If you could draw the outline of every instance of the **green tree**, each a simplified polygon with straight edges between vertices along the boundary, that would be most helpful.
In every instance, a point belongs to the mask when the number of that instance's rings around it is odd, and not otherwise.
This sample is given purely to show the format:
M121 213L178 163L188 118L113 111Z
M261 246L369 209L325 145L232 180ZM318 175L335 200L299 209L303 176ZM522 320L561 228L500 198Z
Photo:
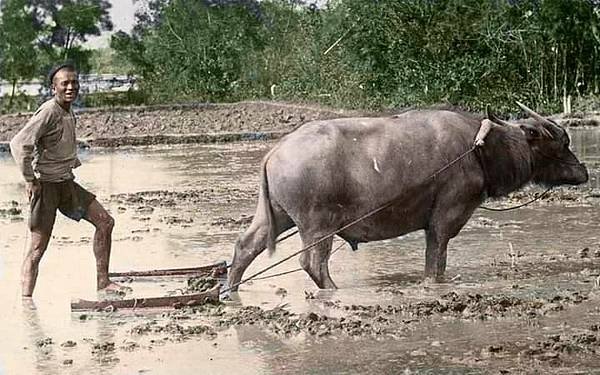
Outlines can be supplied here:
M24 0L4 0L0 5L0 49L1 53L0 62L0 78L1 78L11 83L12 89L8 104L9 109L12 105L17 83L21 80L28 80L35 76L37 64L36 65L37 58L35 44L37 35L37 31L34 25L34 19L31 7L28 6L28 1Z
M81 71L89 71L92 52L81 46L90 36L98 36L104 31L111 31L113 26L108 12L112 4L107 0L29 0L34 9L35 19L35 24L43 30L42 36L38 42L46 60L42 68L42 72L57 61L69 59L75 61Z
M121 55L129 57L144 77L145 86L151 89L156 100L165 100L174 96L207 100L222 100L239 89L247 56L250 51L258 52L264 46L260 36L261 23L257 5L253 2L244 1L216 2L188 0L174 0L164 4L152 25L138 34L130 35L119 33L113 37L111 44Z
M127 60L118 58L114 50L110 48L100 48L92 50L92 55L90 60L91 66L90 72L97 73L128 74L133 68L131 64Z
M146 0L149 11L138 15L138 22L131 35L121 33L114 37L111 44L121 57L131 62L143 88L156 100L233 100L264 97L316 101L333 105L376 108L435 104L441 102L482 110L488 103L505 112L514 108L514 100L519 99L539 108L557 110L565 97L597 94L600 89L600 1L590 0L332 0L323 8L303 6L299 0L265 0L260 2L236 0Z

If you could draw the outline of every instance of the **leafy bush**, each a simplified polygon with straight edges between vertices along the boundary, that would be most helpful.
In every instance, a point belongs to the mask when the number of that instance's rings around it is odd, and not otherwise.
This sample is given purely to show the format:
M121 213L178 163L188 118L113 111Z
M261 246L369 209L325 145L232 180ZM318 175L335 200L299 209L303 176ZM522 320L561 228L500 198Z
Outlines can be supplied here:
M137 90L130 90L123 92L90 93L80 96L80 106L85 107L108 107L119 106L142 105L149 101L145 93Z
M220 101L261 98L318 102L335 106L359 108L379 108L447 103L482 110L488 103L503 112L512 110L517 98L543 110L557 111L567 94L579 97L599 93L600 6L593 0L377 0L336 0L321 9L299 5L293 0L242 1L230 0L173 0L168 2L150 1L150 12L139 16L140 21L131 35L120 33L113 38L112 45L120 57L130 62L149 101L156 102L189 100Z

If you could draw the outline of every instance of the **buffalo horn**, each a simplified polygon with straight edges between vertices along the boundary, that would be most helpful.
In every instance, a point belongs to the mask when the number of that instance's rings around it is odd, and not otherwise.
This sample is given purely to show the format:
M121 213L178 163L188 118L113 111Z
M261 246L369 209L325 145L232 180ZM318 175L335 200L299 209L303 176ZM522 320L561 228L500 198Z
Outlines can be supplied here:
M552 127L559 127L558 125L534 111L522 103L516 100L516 104L523 110L531 116L539 121L540 121L551 126ZM541 126L540 127L543 133L551 138L553 138L551 134L546 129Z
M489 105L487 106L486 107L486 117L491 121L499 125L506 126L512 126L511 124L497 117L490 109Z

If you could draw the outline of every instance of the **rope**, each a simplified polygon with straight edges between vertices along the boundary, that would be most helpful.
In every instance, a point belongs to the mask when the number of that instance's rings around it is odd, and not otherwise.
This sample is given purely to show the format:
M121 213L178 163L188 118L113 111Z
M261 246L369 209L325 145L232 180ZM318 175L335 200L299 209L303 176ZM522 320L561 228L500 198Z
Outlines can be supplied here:
M297 229L295 230L281 238L276 240L276 243L279 243L293 236L299 232ZM228 269L232 267L232 264L229 264L224 267L227 269Z
M578 161L576 162L569 161L551 156L544 153L538 150L537 149L537 153L546 158L552 160L556 161L563 164L579 166L583 164Z
M500 212L504 211L508 211L524 207L539 200L545 196L551 191L552 187L550 187L541 194L535 198L525 203L516 206L505 208L491 208L493 207L480 206L479 208L490 211Z
M276 277L281 276L288 274L294 273L299 271L303 271L304 269L300 267L300 268L275 274L259 277L252 279L255 281L259 280L263 280ZM343 242L330 254L330 258L333 255L342 248L345 244L345 242Z
M278 243L283 241L293 236L298 233L298 230L294 230L294 231L287 235L277 240L276 243Z

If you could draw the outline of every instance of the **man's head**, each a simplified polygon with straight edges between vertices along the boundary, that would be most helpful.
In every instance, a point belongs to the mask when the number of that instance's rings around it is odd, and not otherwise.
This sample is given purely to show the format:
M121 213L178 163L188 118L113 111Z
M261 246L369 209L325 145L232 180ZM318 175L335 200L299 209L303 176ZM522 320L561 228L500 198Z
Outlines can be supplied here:
M74 65L70 63L65 63L57 66L52 69L49 75L49 79L54 97L61 106L66 109L70 108L72 102L74 102L77 97L79 90L78 74Z

